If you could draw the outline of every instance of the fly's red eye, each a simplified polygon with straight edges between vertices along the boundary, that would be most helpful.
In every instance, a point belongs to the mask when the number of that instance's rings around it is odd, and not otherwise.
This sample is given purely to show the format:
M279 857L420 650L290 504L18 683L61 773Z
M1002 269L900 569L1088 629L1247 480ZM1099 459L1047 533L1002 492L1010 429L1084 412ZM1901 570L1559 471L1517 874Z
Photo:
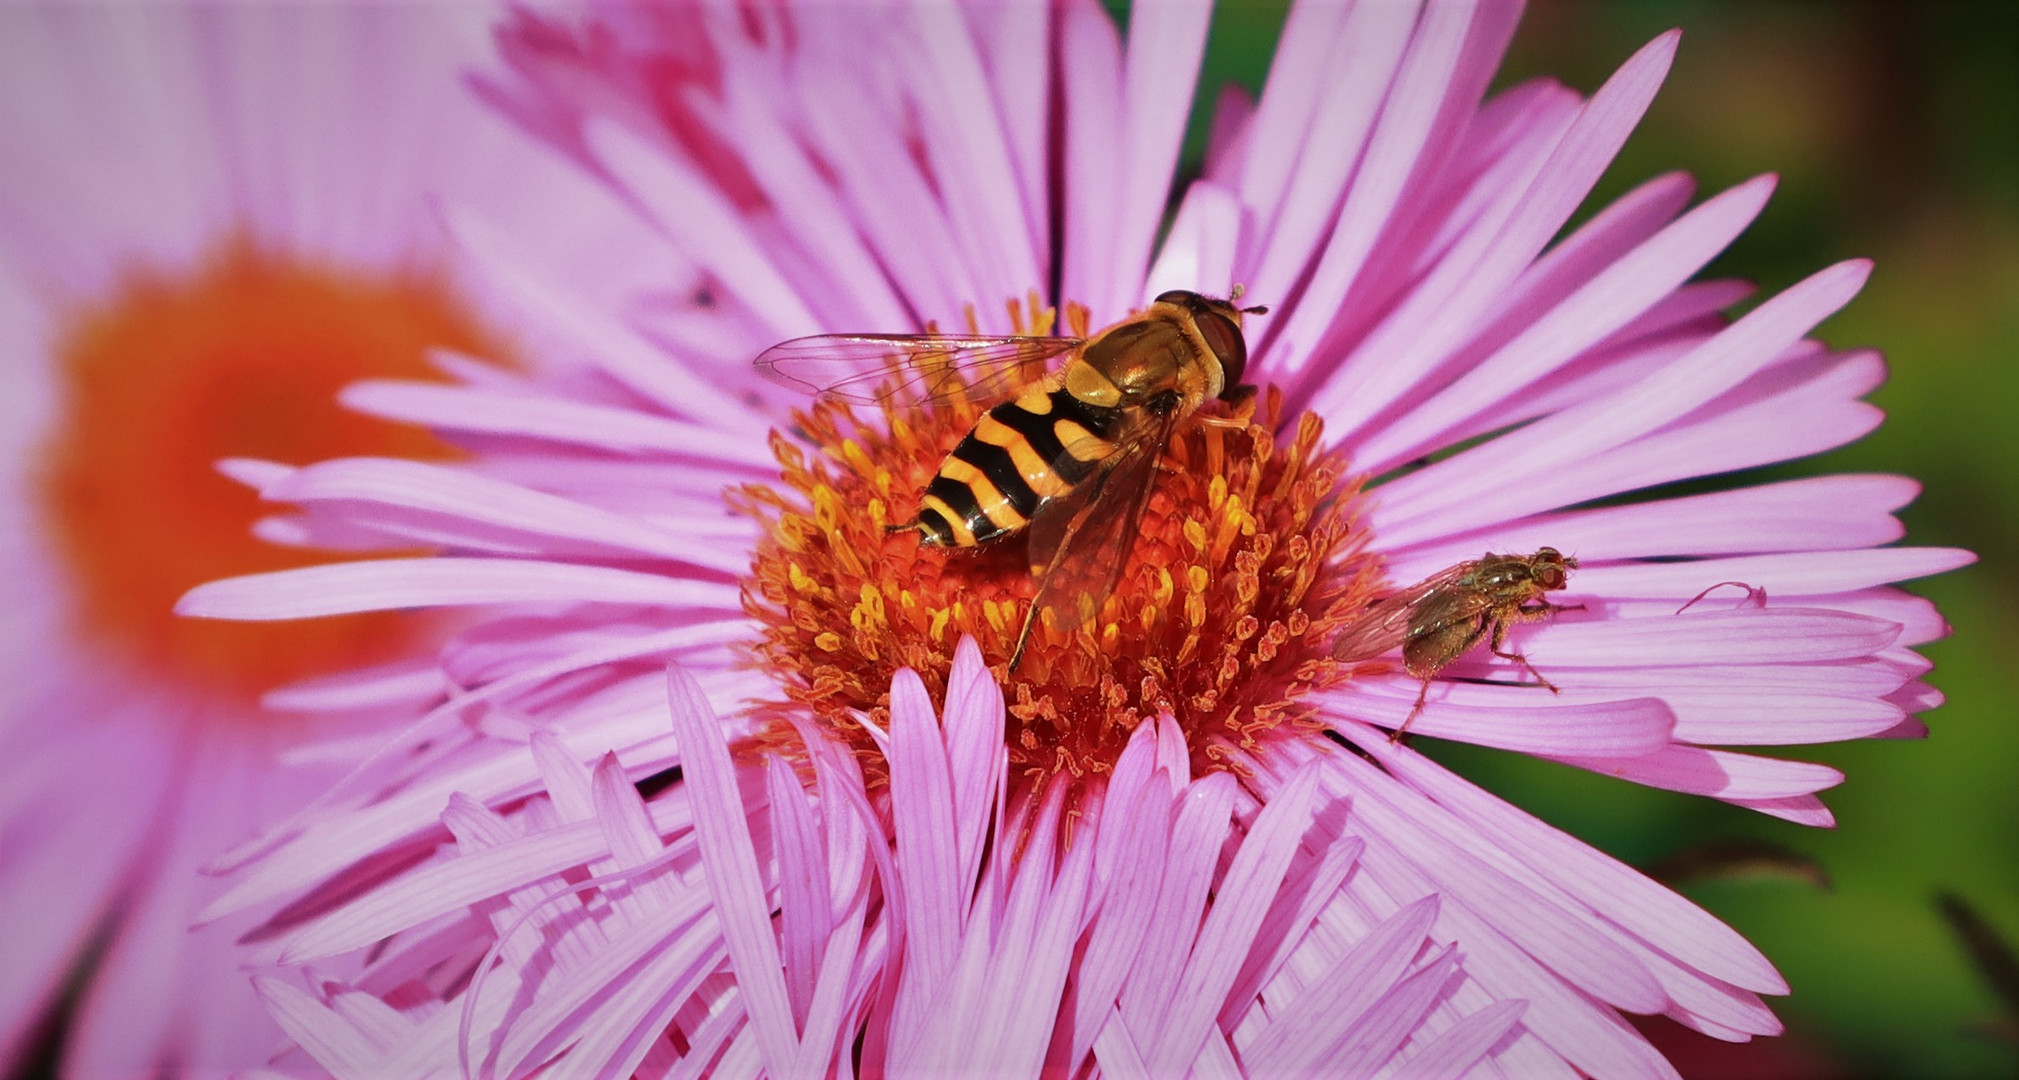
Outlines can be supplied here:
M1159 294L1154 301L1158 303L1168 303L1190 307L1197 294L1184 290L1171 290Z
M1213 311L1204 311L1196 313L1195 322L1207 344L1222 366L1224 382L1223 397L1240 383L1245 370L1246 354L1245 339L1240 329L1233 321Z
M1562 588L1567 584L1566 576L1562 568L1554 565L1544 565L1537 576L1538 581L1545 590L1554 590Z

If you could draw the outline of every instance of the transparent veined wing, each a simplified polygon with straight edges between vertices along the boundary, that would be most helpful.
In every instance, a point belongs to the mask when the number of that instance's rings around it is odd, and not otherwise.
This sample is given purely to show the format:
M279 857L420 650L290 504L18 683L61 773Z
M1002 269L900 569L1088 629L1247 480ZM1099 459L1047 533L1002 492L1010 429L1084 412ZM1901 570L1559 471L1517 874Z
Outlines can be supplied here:
M1114 440L1114 451L1102 461L1101 469L1070 491L1040 506L1031 524L1030 559L1039 581L1012 663L1013 668L1036 621L1049 613L1054 625L1063 632L1074 629L1094 618L1121 576L1154 485L1159 461L1180 418L1175 412L1161 417L1149 416Z
M804 337L770 347L755 360L756 369L773 381L820 398L870 403L892 400L921 403L965 398L979 402L1003 399L1044 374L1047 362L1080 346L1082 339L1044 336L873 335L853 334Z
M1473 589L1456 587L1476 568L1475 560L1454 565L1429 578L1374 602L1340 629L1332 645L1333 658L1348 662L1371 659L1403 646L1410 637L1429 632L1463 618L1474 616L1491 606L1490 599Z

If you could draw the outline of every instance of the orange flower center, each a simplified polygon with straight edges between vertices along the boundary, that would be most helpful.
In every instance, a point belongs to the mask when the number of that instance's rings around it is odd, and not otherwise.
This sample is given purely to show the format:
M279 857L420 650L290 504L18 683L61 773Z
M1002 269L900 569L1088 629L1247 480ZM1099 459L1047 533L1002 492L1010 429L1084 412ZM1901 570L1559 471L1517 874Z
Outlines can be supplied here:
M765 627L756 658L782 676L791 707L810 711L857 750L873 774L882 761L852 710L885 723L891 677L908 666L940 697L958 639L972 634L1007 693L1010 768L1029 783L1108 772L1138 724L1167 712L1185 729L1196 772L1222 768L1229 746L1251 750L1272 732L1314 726L1303 696L1353 674L1329 656L1330 638L1376 593L1382 569L1353 523L1360 492L1340 453L1321 447L1322 423L1313 415L1282 423L1279 395L1269 390L1244 427L1188 423L1166 449L1154 490L1120 581L1093 621L1068 633L1041 621L1016 672L1006 666L1036 586L1021 537L966 551L920 546L917 532L886 533L885 525L908 520L943 458L975 424L981 405L884 403L880 424L864 423L845 407L822 401L800 417L799 428L822 452L813 458L774 433L784 491L751 485L731 500L768 524L745 587L746 605ZM763 740L788 753L797 740L781 725Z
M248 529L264 511L257 494L215 472L217 459L243 455L299 464L344 455L442 456L447 448L424 430L356 415L334 403L339 388L362 377L423 377L429 349L486 352L491 344L437 276L414 272L369 277L271 254L239 240L188 277L134 274L101 304L75 314L59 339L60 421L44 451L41 490L53 549L68 564L76 630L119 663L133 663L196 694L246 703L285 681L392 658L417 646L422 620L398 613L262 625L177 618L171 607L184 591L206 580L326 562L326 554L277 547L256 539Z

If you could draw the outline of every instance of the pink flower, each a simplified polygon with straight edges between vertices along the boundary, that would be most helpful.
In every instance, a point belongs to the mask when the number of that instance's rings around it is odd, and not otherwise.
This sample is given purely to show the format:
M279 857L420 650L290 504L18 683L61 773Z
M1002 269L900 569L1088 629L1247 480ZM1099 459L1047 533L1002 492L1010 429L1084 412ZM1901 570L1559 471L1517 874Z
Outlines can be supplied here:
M234 939L255 917L188 929L214 889L196 870L298 807L327 776L329 743L371 732L388 710L370 701L342 716L277 718L259 712L261 694L303 676L432 652L441 634L411 615L266 629L178 620L170 609L183 590L219 575L310 564L323 558L253 538L258 501L212 469L221 454L256 454L302 460L351 453L442 454L433 436L331 409L335 389L364 375L421 376L433 348L493 351L523 325L501 306L486 311L449 267L430 188L501 211L549 202L573 178L467 97L457 73L487 45L479 12L212 9L177 5L7 7L0 16L0 157L0 335L0 560L7 599L0 618L0 894L0 1071L20 1076L46 1053L67 1077L219 1072L261 1064L283 1038L241 975ZM587 202L570 231L596 221Z
M1562 690L1549 695L1481 648L1439 672L1411 731L1525 752L1818 825L1833 769L1721 748L1920 734L1926 664L1910 649L1945 631L1932 607L1887 585L1968 562L1959 551L1889 547L1910 480L1846 475L1683 497L1613 497L1820 451L1870 430L1879 357L1804 339L1863 284L1864 263L1832 266L1732 321L1744 285L1688 280L1758 213L1771 184L1756 179L1690 208L1687 178L1657 177L1551 245L1653 97L1677 37L1651 42L1589 99L1544 81L1482 99L1516 13L1454 4L1297 7L1261 101L1223 95L1205 168L1156 242L1207 23L1204 9L1138 7L1125 44L1096 4L1053 9L595 9L571 22L520 14L501 39L516 77L487 84L490 98L615 188L704 280L693 293L642 295L611 318L562 275L498 250L503 225L459 220L480 260L589 370L533 378L467 365L458 389L375 380L345 392L354 408L427 423L480 449L463 465L364 459L237 467L308 538L443 552L225 580L191 592L185 613L252 620L435 606L492 610L443 652L450 691L313 806L244 854L214 916L285 902L259 932L260 990L310 1063L340 1075L572 1071L601 1075L870 1072L1384 1074L1673 1075L1621 1013L1660 1014L1731 1041L1780 1030L1759 996L1787 990L1762 954L1693 904L1392 741L1421 684L1389 663L1335 662L1330 642L1370 599L1484 553L1559 548L1580 560L1563 597L1583 608L1517 628L1508 641ZM1044 629L1018 673L1003 664L1034 585L1019 557L945 555L888 533L974 417L967 405L888 400L875 418L822 401L799 415L747 362L771 342L817 331L1041 328L1069 300L1101 327L1171 287L1226 295L1237 281L1272 310L1250 322L1248 380L1269 387L1246 426L1187 429L1173 439L1130 563L1094 634ZM395 684L370 672L320 690L329 703L390 695Z

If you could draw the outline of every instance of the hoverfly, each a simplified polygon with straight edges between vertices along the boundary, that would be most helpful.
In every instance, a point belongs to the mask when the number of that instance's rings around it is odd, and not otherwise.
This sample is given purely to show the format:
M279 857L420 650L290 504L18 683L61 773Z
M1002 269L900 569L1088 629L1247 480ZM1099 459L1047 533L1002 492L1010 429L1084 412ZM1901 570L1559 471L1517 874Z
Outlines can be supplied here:
M1502 651L1506 634L1511 624L1543 618L1569 608L1544 601L1544 593L1563 589L1577 561L1547 546L1528 556L1486 553L1479 559L1462 562L1375 603L1341 629L1333 644L1333 658L1346 662L1371 659L1400 646L1406 671L1423 682L1411 712L1392 737L1399 739L1423 708L1431 679L1487 637L1493 654L1516 662L1552 693L1558 690L1518 652Z
M1247 359L1242 316L1267 312L1265 307L1237 307L1239 287L1225 301L1178 289L1162 293L1145 309L1084 339L1051 336L825 335L790 340L766 350L755 363L768 378L827 397L873 403L896 397L922 402L960 398L993 403L947 457L924 490L912 520L889 526L891 532L914 531L925 546L967 550L1029 532L1029 560L1038 583L1008 664L1016 669L1040 613L1049 611L1057 628L1068 631L1091 619L1120 577L1164 449L1186 419L1213 397L1235 403L1254 392L1240 383ZM1047 374L1041 366L1063 355L1067 359Z

